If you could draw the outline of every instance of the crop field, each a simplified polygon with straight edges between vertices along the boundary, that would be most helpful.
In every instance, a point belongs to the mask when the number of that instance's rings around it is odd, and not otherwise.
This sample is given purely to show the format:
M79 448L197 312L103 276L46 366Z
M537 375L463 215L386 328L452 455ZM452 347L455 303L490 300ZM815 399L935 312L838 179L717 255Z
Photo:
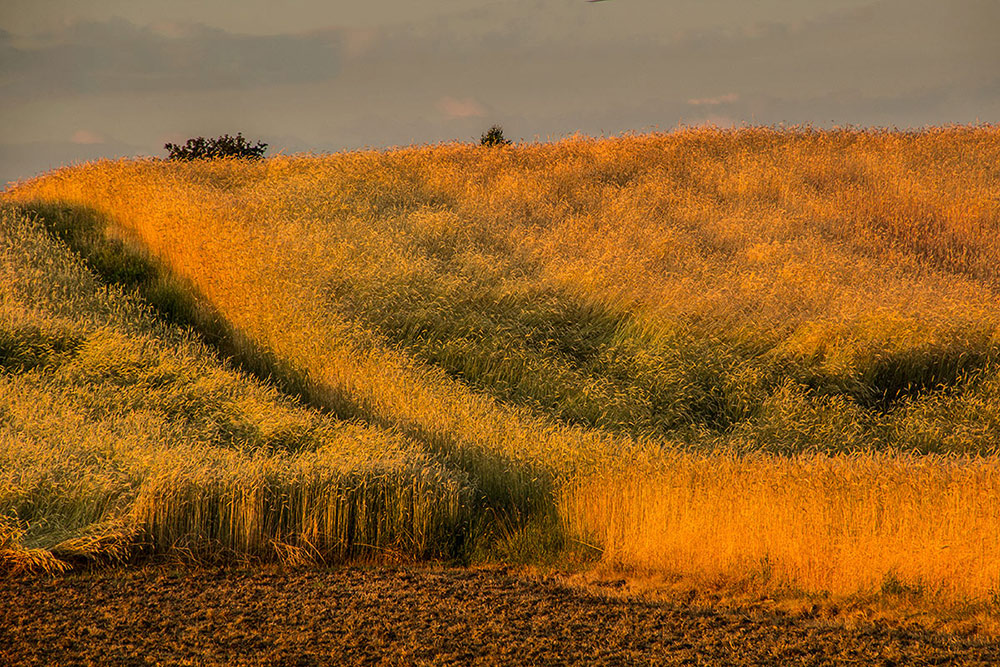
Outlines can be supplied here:
M247 161L106 160L62 169L10 187L0 201L0 560L5 569L62 570L84 560L124 561L144 554L178 554L211 561L339 562L348 559L526 563L604 562L607 566L756 588L838 595L907 591L938 602L997 605L1000 588L1000 128L939 127L920 131L715 129L498 147L459 144Z

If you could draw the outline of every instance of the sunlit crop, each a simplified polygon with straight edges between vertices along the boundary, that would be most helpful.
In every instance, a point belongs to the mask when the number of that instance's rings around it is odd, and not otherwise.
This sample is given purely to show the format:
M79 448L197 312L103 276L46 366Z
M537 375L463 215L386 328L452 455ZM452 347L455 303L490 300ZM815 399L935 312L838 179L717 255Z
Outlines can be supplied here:
M987 599L1000 586L1000 132L990 127L929 129L921 132L703 129L610 139L573 138L547 145L485 147L461 144L252 161L102 161L55 172L12 188L8 225L49 246L30 262L30 253L7 240L4 334L48 358L0 375L10 388L0 405L0 511L10 518L2 539L22 547L52 547L58 543L34 516L73 516L58 521L68 540L92 524L126 522L131 540L158 548L219 545L234 553L337 557L374 540L378 549L461 557L503 552L497 537L544 532L560 533L554 543L592 545L614 564L730 578L757 577L833 593L877 589L887 578L948 595ZM90 280L88 270L119 287L87 287L87 304L65 313L61 295L42 308L16 290L58 295L65 281ZM303 443L291 449L268 446L267 429L290 420ZM80 278L51 259L71 252L51 239L60 237L87 265L73 265ZM350 510L371 523L356 536L337 517ZM120 302L141 310L150 323L136 329ZM66 461L114 461L113 472ZM26 410L25 390L50 412ZM12 219L39 215L43 228Z

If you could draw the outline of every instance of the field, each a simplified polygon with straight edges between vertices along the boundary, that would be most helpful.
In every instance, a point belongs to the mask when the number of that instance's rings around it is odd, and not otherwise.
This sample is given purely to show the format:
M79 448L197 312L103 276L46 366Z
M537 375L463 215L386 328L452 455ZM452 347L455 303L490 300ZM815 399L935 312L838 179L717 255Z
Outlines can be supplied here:
M106 161L65 168L16 185L3 193L0 256L0 557L7 570L62 570L84 561L125 561L153 553L204 561L296 563L427 560L607 566L754 591L797 591L818 596L913 594L931 605L967 605L989 615L1000 597L1000 129L952 126L921 131L713 129L494 148L460 144L247 161Z
M0 607L0 659L7 665L69 664L320 665L367 664L402 665L588 664L725 665L995 665L1000 658L1000 641L964 633L938 632L893 620L857 618L847 627L816 604L790 611L761 604L731 607L696 598L636 600L621 596L613 586L583 587L558 577L517 575L503 569L412 567L354 567L283 569L273 567L192 569L167 566L69 574L26 587L0 579L0 597L11 602Z

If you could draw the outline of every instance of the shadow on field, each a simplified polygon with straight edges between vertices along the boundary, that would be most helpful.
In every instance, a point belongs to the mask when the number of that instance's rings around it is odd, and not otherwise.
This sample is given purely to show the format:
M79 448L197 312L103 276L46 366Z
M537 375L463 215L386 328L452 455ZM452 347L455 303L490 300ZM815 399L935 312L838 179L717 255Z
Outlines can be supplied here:
M103 282L129 290L134 290L156 309L159 316L167 323L191 328L210 346L254 376L279 388L282 392L316 408L330 412L327 406L312 405L305 375L266 350L261 349L228 322L192 284L173 274L144 248L139 240L114 236L112 230L121 234L126 232L93 209L52 204L31 204L22 206L25 213L36 216L55 235L69 246ZM346 420L356 415L337 412L336 416Z
M465 515L469 522L455 528L455 534L446 536L436 553L462 562L500 558L508 562L539 562L578 547L568 539L557 514L552 472L478 448L463 447L454 434L436 431L421 424L401 422L375 410L362 398L332 387L318 386L309 380L308 373L258 345L235 326L188 280L176 275L133 234L93 208L52 203L30 203L19 206L24 213L35 216L52 233L76 253L102 282L136 293L149 303L166 323L189 328L220 355L244 371L307 406L343 420L351 420L399 432L419 442L449 466L465 473L477 490Z

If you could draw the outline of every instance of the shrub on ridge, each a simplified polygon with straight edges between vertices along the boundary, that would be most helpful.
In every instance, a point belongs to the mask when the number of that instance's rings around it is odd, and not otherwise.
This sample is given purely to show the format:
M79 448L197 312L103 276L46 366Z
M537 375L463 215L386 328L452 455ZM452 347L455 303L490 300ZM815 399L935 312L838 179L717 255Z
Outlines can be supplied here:
M253 145L239 133L234 137L227 134L217 138L208 139L201 137L190 139L183 145L167 143L163 147L168 151L168 159L177 160L212 159L222 158L261 159L269 144L258 142Z

